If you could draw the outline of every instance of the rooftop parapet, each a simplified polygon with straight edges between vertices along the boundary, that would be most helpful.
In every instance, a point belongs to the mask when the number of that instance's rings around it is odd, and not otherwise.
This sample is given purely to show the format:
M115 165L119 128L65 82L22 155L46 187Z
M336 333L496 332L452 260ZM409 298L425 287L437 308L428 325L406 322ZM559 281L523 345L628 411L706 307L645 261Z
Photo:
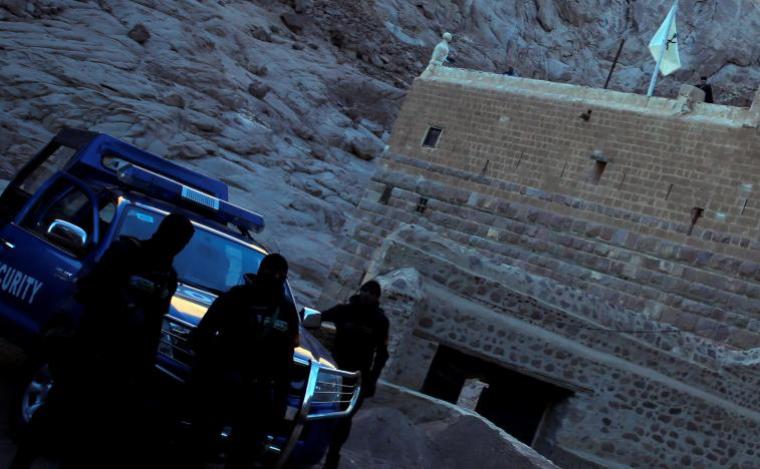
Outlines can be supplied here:
M704 96L700 99L695 99L694 87L684 85L680 91L678 98L648 97L644 95L563 83L559 83L478 71L439 66L431 66L416 80L427 80L501 92L554 99L561 101L583 103L606 108L662 116L671 116L688 115L688 119L709 121L714 124L735 127L757 127L760 123L760 89L751 108L746 108L704 103Z

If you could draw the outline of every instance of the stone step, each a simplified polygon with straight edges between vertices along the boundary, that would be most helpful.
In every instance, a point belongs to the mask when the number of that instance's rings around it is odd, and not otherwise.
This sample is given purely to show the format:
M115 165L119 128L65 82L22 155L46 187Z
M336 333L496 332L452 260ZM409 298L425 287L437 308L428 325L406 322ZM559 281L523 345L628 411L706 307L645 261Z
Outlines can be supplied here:
M637 278L618 277L599 271L594 263L605 258L580 251L581 255L591 258L592 266L564 262L560 263L561 256L535 252L540 240L524 235L534 233L536 229L518 221L504 225L505 232L512 228L512 241L517 244L497 243L483 235L484 225L477 226L473 230L470 221L451 214L447 214L441 209L446 208L446 204L439 201L430 201L430 209L438 214L436 224L431 220L432 217L419 219L433 226L443 226L454 233L459 233L456 239L463 243L472 243L485 244L488 252L498 252L512 259L523 259L526 267L536 265L540 268L530 267L533 271L542 275L554 276L557 271L573 271L581 277L592 278L594 282L578 282L578 275L564 276L562 280L583 289L601 289L605 283L609 285L604 287L610 297L629 308L641 310L646 303L640 297L644 297L654 302L663 304L662 314L673 323L674 317L684 329L704 329L713 333L706 336L716 339L725 339L726 329L723 325L708 318L716 313L716 308L701 301L681 295L681 290L665 291L636 282ZM408 210L411 204L398 196L391 205L395 212ZM639 272L650 272L640 277L650 279L658 275L672 283L671 277L653 272L645 266L640 266ZM719 311L723 321L733 319L743 326L744 317L723 311ZM627 263L619 262L621 273ZM624 293L633 287L637 288L635 292ZM570 242L567 248L577 251ZM552 244L543 241L545 247ZM678 308L670 308L674 303ZM628 250L634 255L639 253ZM713 331L718 331L718 337Z
M620 279L644 284L668 287L660 291L698 303L710 302L709 306L697 307L693 304L684 304L679 300L675 302L682 308L691 307L697 315L715 314L714 303L716 299L722 302L725 309L734 309L750 307L760 308L760 286L739 280L733 282L739 285L733 289L751 293L747 297L711 287L707 282L721 280L717 276L708 274L701 269L690 267L644 255L634 250L600 241L590 241L570 233L556 231L551 227L538 228L515 220L500 219L501 233L484 225L477 226L473 229L471 220L450 213L440 216L446 211L438 211L437 223L447 228L479 235L485 230L487 237L490 230L503 241L521 242L524 246L527 242L532 250L543 245L553 250L552 256L562 257L563 249L582 259L586 267L596 271L616 271ZM684 279L663 272L663 264L667 264L667 269L687 275ZM435 200L435 207L431 204L431 209L446 209L448 204ZM631 268L631 259L638 259L636 268ZM543 236L543 240L536 241L536 234ZM515 236L503 236L506 231L511 232ZM460 207L447 207L462 211ZM627 271L635 275L626 276ZM610 260L609 254L615 256Z
M413 265L425 279L428 293L438 288L440 292L452 292L451 302L432 301L426 308L428 313L446 316L446 312L456 302L455 297L466 298L467 302L478 304L495 314L511 317L566 337L597 350L602 350L652 369L658 369L676 379L710 389L728 398L735 398L750 402L755 400L757 382L747 379L737 386L728 386L718 378L720 365L716 359L716 347L703 339L691 348L692 342L681 340L677 349L666 349L659 343L642 340L642 336L618 330L622 328L644 329L675 332L672 327L641 319L602 303L597 303L592 296L573 291L560 282L534 276L525 275L523 270L508 268L484 260L479 263L471 261L477 251L450 240L438 239L429 245L420 242L416 234L406 231L394 244L387 268L399 268L403 265ZM420 323L424 333L424 328L433 326ZM697 366L684 366L686 361ZM680 339L688 334L678 334Z
M374 177L375 184L385 182L412 193L416 197L422 194L430 198L453 204L456 209L470 206L479 209L483 216L513 214L517 206L532 210L546 209L552 212L555 223L568 224L572 227L600 231L594 236L615 242L615 234L628 232L627 242L640 251L666 260L684 262L717 274L732 277L738 275L746 279L760 280L760 242L755 242L751 248L727 249L728 252L740 253L733 256L719 253L726 245L722 243L711 243L709 247L700 249L706 243L697 235L700 230L696 228L694 237L685 237L685 227L679 226L681 242L668 239L674 237L674 232L661 226L665 222L654 217L609 207L593 202L561 194L547 192L537 188L506 181L492 181L487 185L489 178L456 173L462 180L457 187L437 182L442 176L426 165L423 173L429 174L430 180L420 176L414 177L402 172L388 170ZM396 162L400 169L411 169L413 173L419 173L421 168L413 166L421 162L403 159ZM662 237L637 234L642 230L661 232ZM629 227L625 230L603 225L610 224ZM449 177L450 168L445 168L444 173ZM394 189L394 196L401 193ZM467 192L475 186L475 192ZM685 244L694 241L694 246ZM498 187L492 187L496 182Z

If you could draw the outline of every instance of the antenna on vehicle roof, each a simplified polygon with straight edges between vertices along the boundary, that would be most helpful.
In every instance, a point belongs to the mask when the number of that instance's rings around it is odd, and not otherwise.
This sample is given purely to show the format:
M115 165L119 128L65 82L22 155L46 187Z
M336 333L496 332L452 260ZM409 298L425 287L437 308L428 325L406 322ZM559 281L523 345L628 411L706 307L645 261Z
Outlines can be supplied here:
M236 228L237 228L241 235L241 236L247 240L252 241L254 240L253 235L252 235L250 230L244 226L236 224L231 224Z

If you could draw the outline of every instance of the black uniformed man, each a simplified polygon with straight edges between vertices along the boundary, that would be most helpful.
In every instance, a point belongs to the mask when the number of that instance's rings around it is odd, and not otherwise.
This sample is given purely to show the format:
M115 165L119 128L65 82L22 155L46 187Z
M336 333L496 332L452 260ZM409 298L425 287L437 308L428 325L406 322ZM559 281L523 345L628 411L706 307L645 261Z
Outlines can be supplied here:
M153 368L161 331L162 318L168 311L171 299L177 287L177 274L173 267L173 260L189 242L195 232L192 224L184 215L170 214L160 224L156 232L150 239L143 241L130 237L122 237L112 245L98 264L78 282L77 298L86 308L79 327L78 337L85 345L87 352L92 353L108 367L118 373L119 378L142 382Z
M336 327L336 333L333 354L338 366L344 370L362 372L362 387L356 410L360 408L364 399L374 396L377 381L388 358L387 346L389 333L389 322L379 304L381 288L378 282L373 280L364 284L356 295L351 297L348 304L340 304L324 312L322 317L324 321L333 322ZM341 448L350 435L352 418L344 418L337 423L326 459L325 468L338 468Z
M702 76L699 83L695 86L705 92L705 103L714 103L714 98L712 85L708 83L708 76Z
M109 390L93 400L89 397L79 404L88 418L81 421L89 426L80 433L80 438L91 441L86 449L89 454L94 450L96 467L102 467L103 458L108 458L110 465L119 464L118 459L114 462L114 454L123 454L125 468L133 463L127 463L129 455L146 457L146 431L155 430L146 420L145 405L150 398L150 378L153 371L163 318L168 311L171 299L177 289L177 274L173 267L173 260L188 244L195 231L189 219L180 214L169 214L160 224L156 232L150 239L143 241L123 236L112 245L98 264L78 282L77 299L86 307L75 337L86 368L78 383L73 383L78 399L91 395L94 388ZM98 432L92 432L92 428L99 428ZM93 440L92 433L99 434Z
M195 464L201 465L222 425L227 424L232 427L231 442L226 464L228 468L250 467L257 458L266 434L284 416L294 349L298 343L299 323L295 306L286 294L285 284L288 268L285 258L278 254L270 254L263 259L257 274L245 274L245 283L221 295L212 305L198 326L194 338L196 361L194 373L197 412L194 420L196 451L205 453L196 456Z
M65 357L50 357L55 385L51 391L49 408L42 413L65 441L64 467L80 468L109 467L134 467L139 456L148 456L145 451L148 441L142 438L150 428L145 410L150 391L150 379L155 360L163 316L167 313L171 299L177 287L177 274L172 266L174 258L188 244L194 233L192 223L184 215L170 214L161 223L153 237L144 241L129 237L122 237L113 243L100 261L78 280L75 297L84 307L79 325L65 350ZM25 442L19 450L15 468L28 467L32 458Z

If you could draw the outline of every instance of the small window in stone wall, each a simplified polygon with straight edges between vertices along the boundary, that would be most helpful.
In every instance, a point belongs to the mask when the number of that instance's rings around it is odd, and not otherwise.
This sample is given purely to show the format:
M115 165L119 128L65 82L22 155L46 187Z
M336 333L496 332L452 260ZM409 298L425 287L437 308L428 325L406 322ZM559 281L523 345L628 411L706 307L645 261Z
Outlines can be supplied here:
M435 148L443 131L442 128L431 126L428 130L423 141L422 146L430 148Z
M427 209L428 199L424 197L420 197L420 198L416 207L416 212L420 213L424 213Z
M383 204L387 205L389 202L393 190L393 186L389 185L386 185L381 196L379 200L380 203Z

